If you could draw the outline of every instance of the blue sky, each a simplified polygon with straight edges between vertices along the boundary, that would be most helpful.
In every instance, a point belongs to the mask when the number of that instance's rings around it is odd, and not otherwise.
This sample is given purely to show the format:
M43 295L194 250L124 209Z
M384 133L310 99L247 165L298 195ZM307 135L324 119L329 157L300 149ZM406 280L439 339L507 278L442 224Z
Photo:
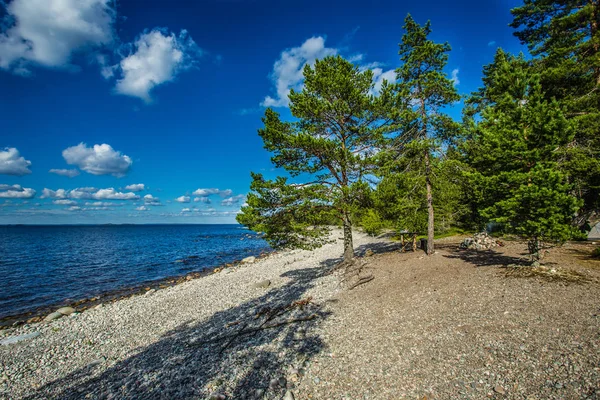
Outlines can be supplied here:
M116 0L0 0L0 132L0 223L231 223L243 203L250 183L250 171L262 172L270 178L275 175L257 132L265 106L272 106L287 117L287 89L301 87L300 67L328 54L342 54L364 68L372 68L377 81L391 77L398 64L397 45L402 37L402 21L408 12L421 24L431 19L434 41L448 41L452 47L447 73L456 77L458 90L465 95L480 86L481 67L491 61L498 45L511 53L525 50L512 35L510 9L520 4L519 0L471 1L345 1L187 0L152 1ZM455 108L452 115L459 119L460 107Z

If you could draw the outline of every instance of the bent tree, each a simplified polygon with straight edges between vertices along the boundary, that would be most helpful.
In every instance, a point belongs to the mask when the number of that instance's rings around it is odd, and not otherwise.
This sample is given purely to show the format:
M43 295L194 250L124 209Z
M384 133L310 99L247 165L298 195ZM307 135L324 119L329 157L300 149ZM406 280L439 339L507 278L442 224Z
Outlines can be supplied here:
M344 242L344 262L353 259L352 214L364 186L364 177L374 169L374 156L381 145L383 138L392 125L389 113L394 101L390 87L385 83L378 95L374 95L373 73L369 70L362 71L356 66L339 56L332 56L316 62L314 67L307 65L304 69L304 87L298 92L291 90L289 95L291 115L296 119L292 121L282 121L280 115L271 109L267 109L263 119L264 127L258 131L264 142L264 148L273 153L271 161L278 168L283 168L290 176L267 180L260 174L252 173L251 192L248 196L247 203L238 216L237 221L255 231L263 232L266 240L275 248L316 248L327 241L332 223L343 226Z

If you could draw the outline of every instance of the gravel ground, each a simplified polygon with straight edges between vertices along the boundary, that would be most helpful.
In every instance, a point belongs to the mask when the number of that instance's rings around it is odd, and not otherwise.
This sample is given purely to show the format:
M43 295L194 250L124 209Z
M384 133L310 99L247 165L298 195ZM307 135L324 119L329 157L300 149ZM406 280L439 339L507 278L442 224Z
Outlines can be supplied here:
M330 314L322 309L340 289L337 278L328 273L342 253L342 241L314 250L275 253L252 264L246 264L172 287L107 304L47 323L31 324L0 332L0 339L18 335L39 332L40 336L9 345L0 345L0 398L55 398L59 399L100 398L217 398L280 398L301 379L305 363L323 349L324 343L313 331L316 326L326 320ZM375 240L358 234L354 245L359 248ZM306 304L293 304L310 297L313 302ZM296 319L308 319L304 322L289 322ZM266 286L265 280L271 280L268 288L255 286Z
M428 257L420 253L390 253L376 255L369 259L368 268L376 279L351 291L339 293L338 302L330 307L331 316L314 330L327 345L327 350L320 353L311 360L307 375L297 392L297 398L328 399L592 399L600 399L600 286L596 283L576 284L536 277L526 278L507 276L507 269L500 266L520 263L525 244L512 243L492 251L460 251L456 239L445 242L434 256ZM552 268L572 269L593 279L600 275L600 261L588 257L593 247L585 244L574 244L550 251L545 264Z
M40 336L0 347L0 398L113 399L420 399L595 399L600 397L600 292L598 283L567 283L555 279L509 277L501 266L518 263L524 245L512 244L490 251L458 251L458 238L444 241L435 255L428 257L421 252L399 254L394 243L357 234L354 245L359 255L376 253L363 259L366 274L372 274L375 279L352 290L342 289L339 272L330 273L342 254L341 241L314 251L286 252L145 295L128 298L48 323L34 324L0 332L0 338L39 331ZM600 278L600 262L587 257L592 246L572 245L551 252L547 259L548 266L575 270L593 279Z

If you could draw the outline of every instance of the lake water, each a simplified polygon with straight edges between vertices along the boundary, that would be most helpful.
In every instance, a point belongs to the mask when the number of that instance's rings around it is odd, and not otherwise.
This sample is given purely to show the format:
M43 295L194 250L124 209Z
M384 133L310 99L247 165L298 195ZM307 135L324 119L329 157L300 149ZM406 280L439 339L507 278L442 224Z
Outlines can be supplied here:
M101 226L0 226L0 318L71 300L78 300L168 277L182 275L227 263L269 250L268 244L257 235L238 225L109 225Z

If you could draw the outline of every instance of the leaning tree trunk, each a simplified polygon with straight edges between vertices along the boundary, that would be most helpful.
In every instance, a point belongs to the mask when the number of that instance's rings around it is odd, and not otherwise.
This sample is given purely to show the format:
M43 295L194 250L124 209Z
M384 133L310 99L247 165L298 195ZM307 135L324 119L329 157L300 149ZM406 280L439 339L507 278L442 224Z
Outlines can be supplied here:
M353 243L352 230L352 226L350 218L349 213L345 212L343 216L343 223L344 245L344 262L349 262L353 260L354 254Z
M434 217L433 198L431 181L430 174L430 159L429 148L425 152L425 170L426 184L427 196L428 218L428 236L426 253L430 255L434 253Z

